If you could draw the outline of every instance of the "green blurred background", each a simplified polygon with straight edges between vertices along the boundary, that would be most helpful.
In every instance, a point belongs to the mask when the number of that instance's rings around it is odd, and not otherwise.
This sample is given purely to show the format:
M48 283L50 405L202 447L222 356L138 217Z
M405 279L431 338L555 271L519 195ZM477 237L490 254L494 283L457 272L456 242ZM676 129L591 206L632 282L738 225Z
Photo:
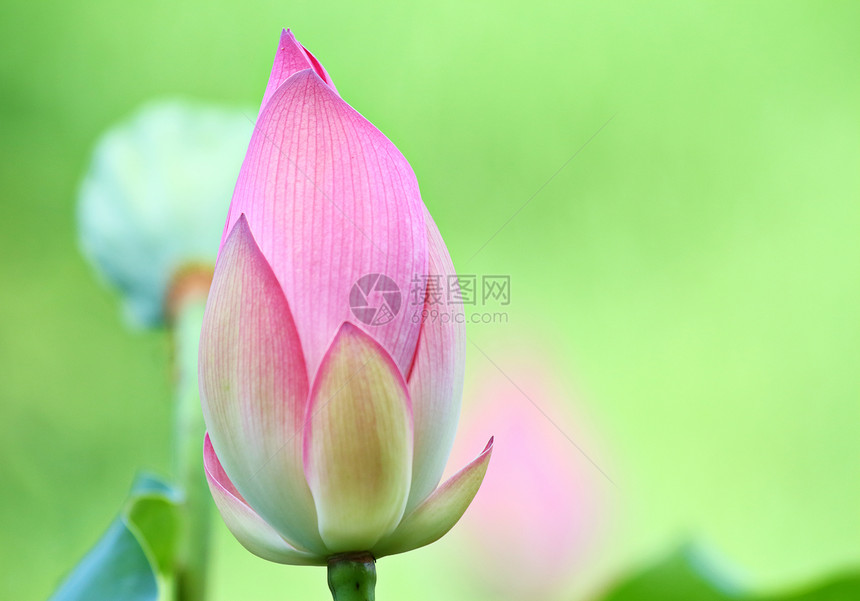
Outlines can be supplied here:
M404 2L102 1L6 3L0 9L0 164L3 210L0 271L0 530L0 599L42 599L109 524L139 467L167 472L171 403L168 339L164 333L131 332L122 321L115 295L99 284L78 250L74 215L76 190L97 135L145 101L170 94L245 107L260 102L281 26L289 26L326 66L343 97L388 135L409 159L460 272L511 275L510 323L472 326L470 337L505 370L524 336L548 349L567 388L581 393L593 457L615 480L612 535L577 576L582 596L692 537L706 541L756 591L782 590L860 564L860 237L860 3L854 2ZM270 565L241 549L218 522L214 599L326 599L323 571ZM452 583L423 594L408 579L438 588L438 580L425 568L457 550L444 540L425 550L383 561L379 598L464 598L466 588ZM486 358L472 351L470 373L480 373ZM604 124L601 132L550 181L553 175Z

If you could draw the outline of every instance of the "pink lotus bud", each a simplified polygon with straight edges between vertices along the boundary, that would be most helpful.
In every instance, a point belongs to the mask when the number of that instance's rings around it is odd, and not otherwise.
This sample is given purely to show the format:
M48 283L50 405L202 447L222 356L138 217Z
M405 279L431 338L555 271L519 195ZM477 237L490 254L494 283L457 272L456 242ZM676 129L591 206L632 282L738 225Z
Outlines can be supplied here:
M232 199L204 319L200 348L200 386L207 431L204 459L209 486L227 526L244 546L263 558L282 563L324 565L328 557L342 552L369 551L376 557L410 550L437 540L458 521L480 486L490 457L491 443L474 461L437 489L455 433L463 380L464 333L462 324L425 322L406 309L403 295L418 275L455 275L447 249L421 200L416 179L407 161L388 139L341 98L321 64L286 31L282 35L257 122Z

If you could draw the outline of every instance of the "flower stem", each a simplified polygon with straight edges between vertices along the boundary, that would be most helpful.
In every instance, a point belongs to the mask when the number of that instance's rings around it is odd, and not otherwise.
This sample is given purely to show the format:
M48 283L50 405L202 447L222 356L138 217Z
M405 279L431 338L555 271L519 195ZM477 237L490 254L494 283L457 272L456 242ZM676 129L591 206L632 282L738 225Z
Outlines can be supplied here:
M330 558L328 564L328 584L333 596L333 601L374 601L376 580L375 559L370 553L354 553L335 556Z
M175 282L168 312L174 348L175 383L176 389L174 427L174 474L185 498L180 511L180 525L174 586L174 600L179 601L204 601L206 594L206 580L210 532L211 500L202 465L202 445L205 429L202 417L197 373L199 339L208 288L208 279L197 272L194 279Z

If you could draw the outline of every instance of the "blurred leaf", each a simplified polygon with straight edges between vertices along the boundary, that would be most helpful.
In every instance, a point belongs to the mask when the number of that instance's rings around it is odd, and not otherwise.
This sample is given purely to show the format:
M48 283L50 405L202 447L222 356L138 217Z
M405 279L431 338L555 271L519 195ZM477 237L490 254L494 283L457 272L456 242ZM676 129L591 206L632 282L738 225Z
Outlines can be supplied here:
M129 522L137 531L141 538L147 545L157 565L158 570L163 573L168 571L173 560L174 548L178 527L178 518L175 504L170 500L164 497L145 497L136 501L129 510L128 517Z
M860 599L860 572L831 579L822 584L817 584L801 592L766 598L766 601L855 601Z
M142 475L136 481L122 511L94 547L73 570L51 598L51 601L156 601L159 595L158 574L167 572L172 564L178 523L177 506L179 496L168 484L151 475Z
M660 562L623 581L608 592L600 601L857 601L860 597L860 573L848 574L804 587L801 591L762 596L745 593L728 574L729 570L721 566L719 560L702 547L694 544L687 544Z
M604 597L603 601L733 601L744 598L736 586L716 568L714 559L708 556L701 548L694 545L685 545L663 561L624 581L615 587Z
M179 493L164 481L150 474L140 474L135 482L124 511L131 527L137 530L142 541L146 543L148 551L155 560L159 571L167 573L173 560L175 544L179 524L177 506L181 500Z
M159 495L176 502L180 499L179 494L172 486L153 474L145 473L140 473L134 481L129 497L129 501L133 502L135 498L154 495Z
M52 597L50 601L90 601L105 600L150 601L158 598L158 583L150 562L137 537L128 527L124 518L119 517L111 525L108 530L95 546L84 558Z

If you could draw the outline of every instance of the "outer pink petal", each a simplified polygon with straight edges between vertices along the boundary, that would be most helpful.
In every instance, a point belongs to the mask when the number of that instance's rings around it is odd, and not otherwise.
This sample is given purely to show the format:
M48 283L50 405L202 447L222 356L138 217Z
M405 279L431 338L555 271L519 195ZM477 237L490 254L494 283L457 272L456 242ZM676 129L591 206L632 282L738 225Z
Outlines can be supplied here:
M260 114L276 90L291 76L310 67L334 90L334 84L324 68L311 53L300 44L290 30L286 29L282 31L270 76L261 105Z
M435 312L448 314L449 309L462 310L463 306L447 304L451 298L449 293L459 291L457 277L449 253L437 228L429 213L425 213L428 238L428 281L433 286L441 285L446 291L428 290L423 307L425 317L419 338L418 347L409 379L409 390L413 405L415 435L413 465L413 477L407 512L423 500L436 488L446 465L454 439L460 410L465 363L465 320L430 319Z
M325 565L327 559L295 548L286 541L254 511L247 504L225 473L211 444L210 438L207 433L204 444L204 467L207 480L214 500L228 528L244 547L259 557L273 562L296 565Z
M204 416L213 445L229 477L250 505L285 538L312 551L324 549L317 531L313 502L304 477L301 459L301 434L307 402L308 384L302 351L287 301L271 269L256 245L246 220L240 217L221 250L216 266L202 326L199 357L200 389Z
M449 479L402 520L395 531L372 549L373 555L378 558L384 556L408 551L434 542L448 532L459 520L474 498L484 478L492 452L493 442L492 437L484 450L476 459Z
M368 549L382 537L394 530L403 515L410 485L413 441L411 408L405 381L389 356L371 337L351 324L344 323L322 363L313 386L305 427L304 458L306 476L312 491L319 518L319 531L329 550L333 553Z
M361 323L350 310L350 294L358 279L369 273L383 273L395 282L401 293L401 307L387 324L367 326L393 359L402 373L406 373L414 355L420 326L404 308L414 276L427 272L427 246L424 211L415 177L407 161L387 138L347 104L310 69L292 76L274 92L259 118L235 190L225 232L244 213L291 306L302 343L310 381L341 322ZM367 302L379 305L379 297Z

